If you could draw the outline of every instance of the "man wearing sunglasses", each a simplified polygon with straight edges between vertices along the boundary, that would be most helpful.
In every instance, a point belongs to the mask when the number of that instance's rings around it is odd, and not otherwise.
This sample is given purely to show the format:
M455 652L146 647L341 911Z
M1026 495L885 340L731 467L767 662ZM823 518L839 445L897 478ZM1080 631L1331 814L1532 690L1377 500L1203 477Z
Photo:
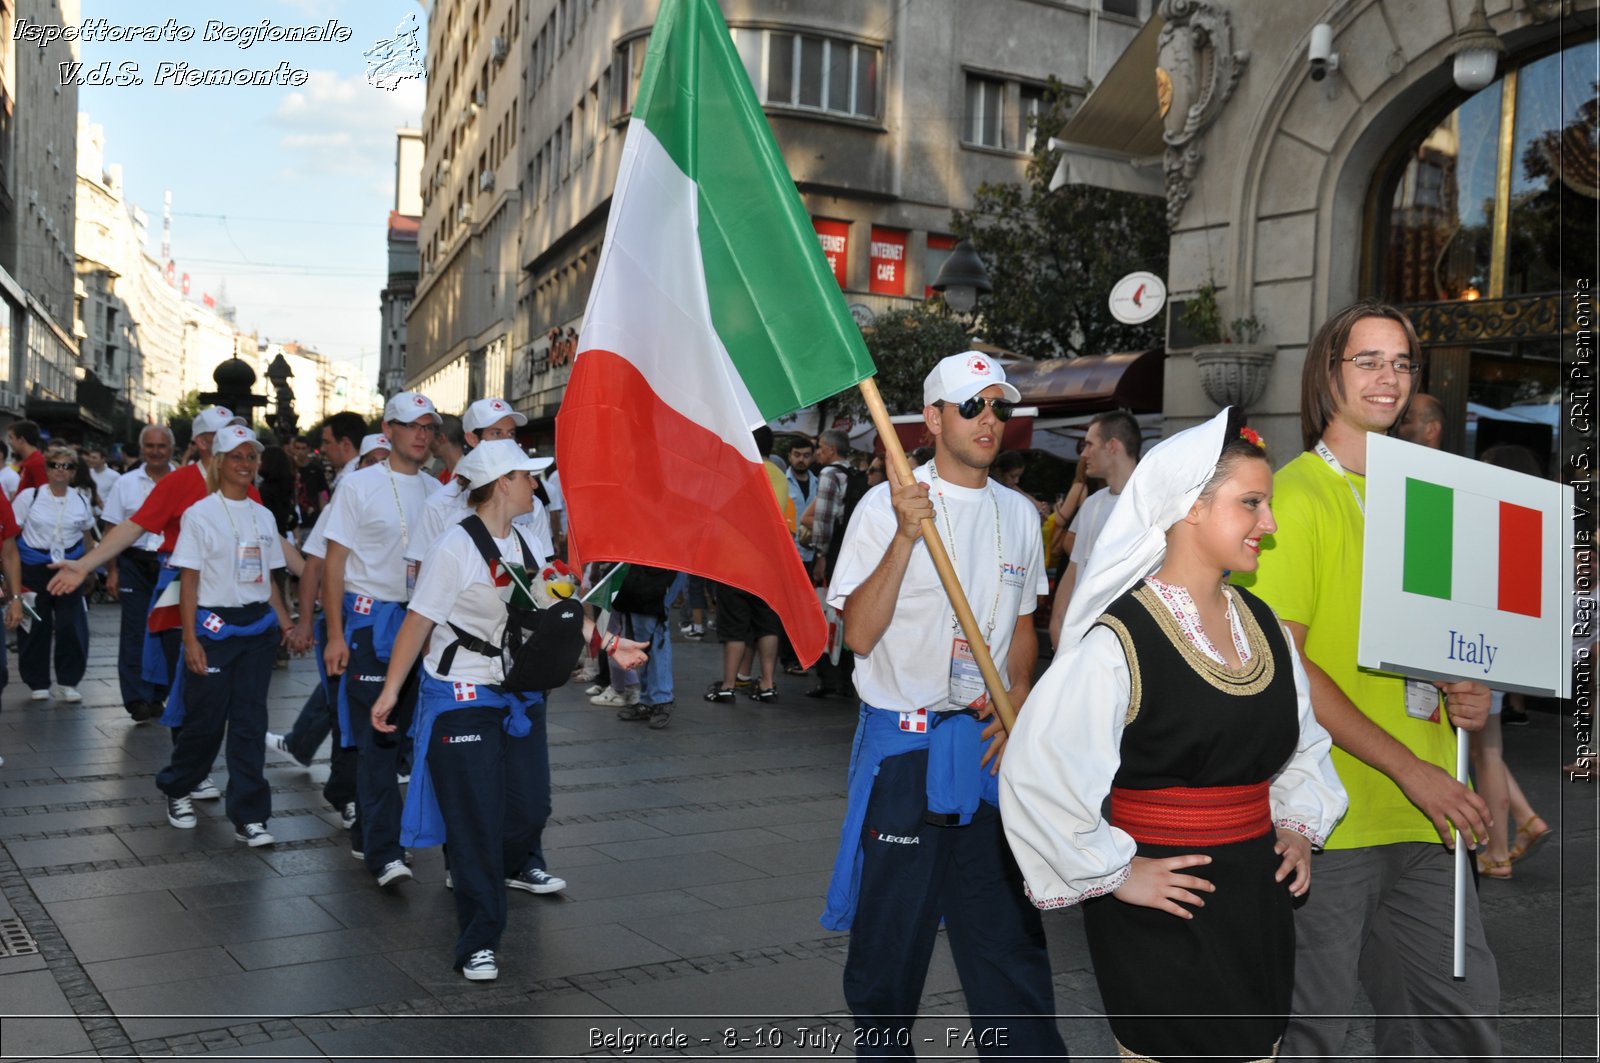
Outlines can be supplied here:
M939 924L945 923L979 1044L1005 1045L1005 1052L1038 1057L1065 1057L1066 1049L1054 1024L1051 973L1040 916L1028 901L1017 869L1000 831L995 779L1005 737L924 542L922 520L933 520L1013 702L1021 712L1038 654L1032 614L1047 585L1037 512L1023 495L990 481L989 469L999 452L1003 426L1021 395L989 355L970 350L943 359L924 380L924 421L935 442L934 457L907 484L894 476L862 497L846 534L829 590L829 603L842 611L862 704L849 777L849 801L822 925L851 931L843 991L868 1045L907 1046Z

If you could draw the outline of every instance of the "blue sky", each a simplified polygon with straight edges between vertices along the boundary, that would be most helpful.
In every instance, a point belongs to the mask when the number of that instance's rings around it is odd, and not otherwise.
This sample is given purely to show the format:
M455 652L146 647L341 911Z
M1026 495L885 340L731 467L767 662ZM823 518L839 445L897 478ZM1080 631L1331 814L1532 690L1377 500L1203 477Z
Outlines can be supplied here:
M152 253L159 253L163 191L173 195L172 251L179 273L190 273L194 293L226 291L242 329L279 341L296 340L341 362L370 382L376 378L379 338L378 298L386 273L385 224L393 203L394 129L421 126L423 89L416 80L390 91L367 84L364 51L389 38L406 15L416 13L424 44L426 19L417 0L231 0L226 4L180 0L82 0L82 19L101 18L114 25L158 25L169 18L196 31L189 42L86 42L79 46L84 65L137 63L144 85L81 86L78 109L105 129L106 164L122 164L126 198L149 214ZM164 61L206 68L274 69L281 61L310 73L304 86L156 86L157 65ZM235 43L202 41L207 21L259 26L263 18L276 25L304 26L336 19L352 31L347 43L261 41L243 50Z

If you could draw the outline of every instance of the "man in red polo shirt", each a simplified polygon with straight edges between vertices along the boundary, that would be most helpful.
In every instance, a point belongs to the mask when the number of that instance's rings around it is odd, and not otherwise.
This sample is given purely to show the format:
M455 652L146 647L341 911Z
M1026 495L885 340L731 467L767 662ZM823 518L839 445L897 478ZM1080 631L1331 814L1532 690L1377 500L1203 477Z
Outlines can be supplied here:
M30 487L43 487L47 482L44 456L40 446L42 439L40 427L30 420L19 420L8 426L7 443L12 452L17 457L19 478L16 494Z

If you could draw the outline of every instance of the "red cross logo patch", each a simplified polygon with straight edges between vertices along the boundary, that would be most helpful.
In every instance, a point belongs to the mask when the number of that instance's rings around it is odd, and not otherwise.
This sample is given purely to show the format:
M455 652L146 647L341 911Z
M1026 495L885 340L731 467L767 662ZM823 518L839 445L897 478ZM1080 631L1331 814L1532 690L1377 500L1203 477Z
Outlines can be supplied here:
M414 404L418 407L426 406L428 401L424 396L419 394L414 396Z
M927 711L924 707L913 711L899 713L899 727L901 731L916 733L927 733Z
M356 613L363 615L370 615L372 611L373 599L367 596L357 595L354 602L353 609Z
M207 630L214 633L220 632L224 626L224 622L221 617L214 613L208 613L204 621L202 621L202 626Z
M974 374L987 374L990 370L988 363L982 356L975 355L969 359L967 364Z
M458 702L475 701L477 697L476 685L471 682L453 682L454 699Z

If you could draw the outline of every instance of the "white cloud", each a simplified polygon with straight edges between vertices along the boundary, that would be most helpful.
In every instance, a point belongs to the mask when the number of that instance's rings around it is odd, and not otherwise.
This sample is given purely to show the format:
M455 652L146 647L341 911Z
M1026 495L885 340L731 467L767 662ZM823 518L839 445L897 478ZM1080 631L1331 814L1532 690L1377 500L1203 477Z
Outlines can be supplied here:
M285 176L317 176L340 175L387 180L394 167L395 129L405 126L416 127L421 123L425 94L422 84L409 82L392 91L369 86L361 75L342 77L330 71L312 71L307 85L284 96L269 122L284 131L279 143L285 154Z

